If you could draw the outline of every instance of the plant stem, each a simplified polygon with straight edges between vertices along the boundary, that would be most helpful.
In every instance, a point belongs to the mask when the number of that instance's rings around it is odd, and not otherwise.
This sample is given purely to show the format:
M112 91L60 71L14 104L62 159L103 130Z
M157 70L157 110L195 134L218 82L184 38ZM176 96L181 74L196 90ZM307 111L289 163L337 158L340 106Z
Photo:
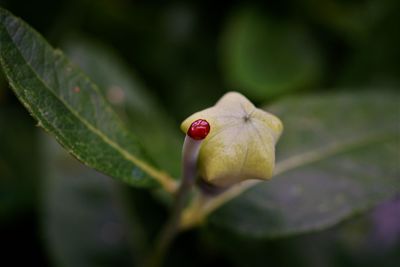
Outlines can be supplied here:
M197 173L197 160L202 140L195 140L186 135L183 147L182 156L182 171L183 175L181 183L176 194L175 201L169 219L162 230L158 239L157 240L156 245L149 261L147 267L158 267L162 265L165 255L169 248L174 238L179 231L182 212L185 207L186 202L192 187L193 187Z

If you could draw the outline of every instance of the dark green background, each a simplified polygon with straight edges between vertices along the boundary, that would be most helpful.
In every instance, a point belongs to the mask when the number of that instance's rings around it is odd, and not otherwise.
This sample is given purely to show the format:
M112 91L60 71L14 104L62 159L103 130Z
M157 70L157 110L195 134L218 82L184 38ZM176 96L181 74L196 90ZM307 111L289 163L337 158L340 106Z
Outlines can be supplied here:
M335 0L271 1L181 1L147 1L111 0L34 1L8 0L0 4L24 20L45 36L53 46L64 48L69 41L84 37L105 45L120 55L140 82L150 91L171 116L176 128L188 114L213 104L225 91L236 90L243 92L260 106L288 96L296 96L316 92L398 90L400 83L400 67L399 2L394 0L344 1ZM152 195L142 190L132 189L103 177L91 179L100 175L81 166L63 154L49 159L47 151L47 139L8 88L4 80L0 78L0 227L1 252L0 266L82 266L117 266L127 266L132 260L130 253L124 249L126 229L134 229L132 235L146 234L151 240L166 215L165 210ZM393 201L323 232L269 241L246 240L223 230L210 228L186 233L179 237L167 262L168 266L377 266L398 266L400 259L400 230L392 225L400 225L400 199ZM82 223L85 242L79 241L79 233L60 234L50 230L55 221L69 225L74 223L65 207L73 206L77 187L88 207L82 207ZM63 259L59 251L62 245L53 243L54 235L68 243L82 243L80 254L70 253L68 259ZM64 191L49 191L52 180L44 179L56 172L67 181ZM111 236L122 236L102 246L96 241L100 232L107 236L107 229L111 229ZM128 220L121 215L121 204L127 202L135 207L124 207L133 219ZM268 70L275 79L267 79L261 70ZM47 203L61 203L62 212ZM116 187L124 193L110 192L109 187ZM106 228L96 225L97 221L106 222ZM121 195L128 199L112 201ZM130 221L129 227L120 227L126 221ZM75 177L88 178L82 186L82 180ZM253 53L243 54L249 48ZM141 248L133 250L141 254ZM81 262L92 262L86 265Z

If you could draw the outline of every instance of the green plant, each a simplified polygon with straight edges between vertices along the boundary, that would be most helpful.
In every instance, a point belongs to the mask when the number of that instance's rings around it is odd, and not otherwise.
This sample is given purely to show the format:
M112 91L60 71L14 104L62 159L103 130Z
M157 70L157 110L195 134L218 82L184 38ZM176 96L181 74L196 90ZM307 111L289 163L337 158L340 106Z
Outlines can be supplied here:
M398 161L399 157L398 93L389 90L360 92L341 92L321 94L309 94L298 97L283 98L265 108L283 120L285 131L279 143L275 176L271 181L261 183L252 181L240 186L234 187L204 201L194 196L183 212L181 229L198 226L211 227L243 236L260 239L277 238L309 231L320 230L337 223L352 215L366 210L380 202L399 193ZM178 185L180 155L180 138L168 117L147 95L130 84L126 77L112 77L114 68L109 61L102 61L88 50L81 60L91 62L95 59L99 65L108 65L109 69L100 71L92 77L101 84L97 85L64 55L60 50L54 49L37 33L22 21L2 8L0 14L0 41L1 63L7 80L19 99L37 121L38 125L54 136L65 149L85 164L134 187L141 187L156 193L162 203L169 205ZM104 81L105 76L117 83L119 79L127 79L126 87L112 87ZM131 116L133 123L127 124L116 111L124 104L123 117ZM140 248L136 255L148 255L150 246ZM87 182L96 184L98 180ZM133 233L136 240L139 234Z

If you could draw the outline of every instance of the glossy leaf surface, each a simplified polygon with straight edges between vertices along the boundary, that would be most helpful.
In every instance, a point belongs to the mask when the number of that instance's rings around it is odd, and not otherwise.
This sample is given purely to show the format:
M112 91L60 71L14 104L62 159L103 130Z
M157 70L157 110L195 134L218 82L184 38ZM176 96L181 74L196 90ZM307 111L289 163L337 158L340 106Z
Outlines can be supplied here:
M114 111L99 88L78 68L67 59L61 51L53 49L40 35L22 21L5 10L0 9L0 36L1 63L8 81L22 103L38 121L40 126L50 133L71 153L81 161L90 166L130 184L138 186L147 186L155 184L156 180L163 185L166 190L172 191L174 186L173 182L167 175L151 166L147 161L148 157L134 134L128 130Z

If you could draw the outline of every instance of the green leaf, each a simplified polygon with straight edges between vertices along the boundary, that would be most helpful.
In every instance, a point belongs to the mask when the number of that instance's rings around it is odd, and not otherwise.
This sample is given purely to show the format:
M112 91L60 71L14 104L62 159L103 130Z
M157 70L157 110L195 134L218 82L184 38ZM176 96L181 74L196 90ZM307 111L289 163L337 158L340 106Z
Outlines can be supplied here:
M183 138L176 123L171 118L167 116L167 113L144 86L140 80L115 52L110 48L106 46L84 38L70 38L63 46L67 55L78 65L98 84L100 89L119 114L124 118L141 142L146 151L155 162L159 166L170 173L175 177L179 177L180 167L180 148Z
M140 244L143 239L142 232L135 232L135 221L129 220L127 211L124 206L121 185L101 174L80 164L63 151L60 146L47 137L43 135L44 153L47 164L45 170L43 192L44 201L42 223L48 249L52 260L56 266L70 267L113 266L132 266L133 261L139 260L141 249Z
M285 129L277 149L278 162L276 168L277 175L269 182L259 183L236 198L211 215L210 222L213 226L226 229L242 235L260 238L269 238L322 229L335 224L352 215L364 211L382 201L400 193L400 124L400 106L400 98L398 93L381 91L358 94L342 92L338 94L294 97L283 100L267 109L282 119Z
M291 91L306 88L318 80L321 72L321 60L316 46L304 27L295 22L283 22L267 16L254 9L243 8L233 13L225 28L221 45L222 62L227 82L232 90L242 91L250 97L261 100Z
M72 154L87 165L130 184L137 186L147 186L155 184L155 180L163 185L166 190L173 191L174 183L168 176L147 163L148 158L141 146L136 136L131 133L112 109L110 105L97 86L63 55L61 51L53 49L39 34L22 21L3 9L0 9L0 41L1 63L8 81L21 102L38 121L40 126L50 133Z

